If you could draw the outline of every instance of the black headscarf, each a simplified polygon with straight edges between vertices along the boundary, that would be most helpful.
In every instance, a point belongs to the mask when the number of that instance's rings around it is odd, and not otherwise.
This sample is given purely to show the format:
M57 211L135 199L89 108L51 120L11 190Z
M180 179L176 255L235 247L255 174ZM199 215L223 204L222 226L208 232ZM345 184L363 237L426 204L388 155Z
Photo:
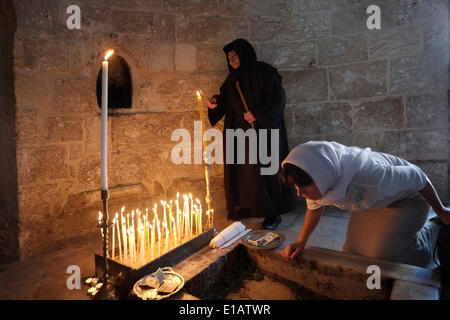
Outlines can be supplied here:
M245 98L250 109L259 102L263 83L263 79L262 79L258 69L258 63L256 53L251 44L246 39L237 39L226 45L223 49L226 55L227 63L230 73L231 80L234 85L236 81L239 81ZM228 60L228 53L234 50L238 56L240 61L240 65L237 69L233 69Z

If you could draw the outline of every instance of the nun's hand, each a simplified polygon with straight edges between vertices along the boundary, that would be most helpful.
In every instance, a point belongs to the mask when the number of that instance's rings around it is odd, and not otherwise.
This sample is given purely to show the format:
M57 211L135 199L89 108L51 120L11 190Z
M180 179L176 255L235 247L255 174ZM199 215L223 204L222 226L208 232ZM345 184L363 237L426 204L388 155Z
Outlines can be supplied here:
M305 247L305 244L301 242L293 242L295 243L287 244L282 253L283 258L286 260L292 260L296 257L302 254Z
M251 124L256 121L256 119L253 114L249 111L250 112L244 113L244 118L247 122Z
M207 105L209 109L214 109L218 106L217 101L214 97L208 100L207 101Z

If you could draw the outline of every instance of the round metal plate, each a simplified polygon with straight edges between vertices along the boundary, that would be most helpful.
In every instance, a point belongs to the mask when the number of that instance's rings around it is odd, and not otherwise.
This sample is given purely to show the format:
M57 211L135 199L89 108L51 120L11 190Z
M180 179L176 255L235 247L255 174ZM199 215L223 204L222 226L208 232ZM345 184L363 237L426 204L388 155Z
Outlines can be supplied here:
M252 249L260 249L264 250L268 249L272 249L276 248L282 244L285 240L285 236L280 232L275 231L271 230L259 229L261 230L253 230L246 234L240 239L242 244ZM251 240L256 240L260 238L269 232L276 233L279 237L267 245L261 247L253 245L247 241L250 239Z
M171 270L166 270L170 268L163 268L165 281L167 280L177 282L178 284L174 291L170 293L164 294L160 294L156 288L148 289L143 289L140 285L145 277L144 277L137 281L133 287L133 290L136 295L143 300L158 300L165 299L173 295L179 291L184 285L184 281L183 277L176 273Z

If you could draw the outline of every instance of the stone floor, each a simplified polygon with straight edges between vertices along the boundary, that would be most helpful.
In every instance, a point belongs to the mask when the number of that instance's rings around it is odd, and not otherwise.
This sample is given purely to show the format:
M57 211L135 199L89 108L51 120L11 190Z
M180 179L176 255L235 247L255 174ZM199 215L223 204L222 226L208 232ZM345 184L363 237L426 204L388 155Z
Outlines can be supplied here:
M101 239L99 233L77 241L73 241L60 248L26 260L0 265L0 282L2 286L0 290L0 299L4 300L19 299L67 299L76 300L91 299L86 295L87 287L84 283L85 279L94 275L94 253L101 253ZM340 251L344 242L349 214L344 212L327 208L318 226L312 235L308 244L312 246L321 247ZM299 207L294 211L283 215L279 230L283 232L286 237L286 243L296 240L303 224L304 216L304 208ZM66 273L67 268L72 265L80 266L82 289L68 290L66 282L70 274ZM248 228L258 229L263 219L247 219L242 221ZM233 221L218 218L214 223L220 231Z

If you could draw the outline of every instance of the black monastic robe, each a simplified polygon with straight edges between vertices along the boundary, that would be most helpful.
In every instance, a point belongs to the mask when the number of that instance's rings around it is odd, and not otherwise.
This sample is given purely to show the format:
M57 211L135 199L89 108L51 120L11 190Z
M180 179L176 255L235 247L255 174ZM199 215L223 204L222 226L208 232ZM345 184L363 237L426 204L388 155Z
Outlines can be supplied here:
M257 61L255 52L250 43L242 39L237 39L223 48L226 55L234 49L240 60L240 66L236 70L231 67L227 61L230 72L220 89L220 95L216 95L218 106L214 109L208 109L208 117L212 127L225 116L223 139L224 161L224 182L228 219L235 220L252 217L273 217L287 212L295 208L295 190L285 187L281 182L279 176L279 167L289 152L287 136L284 119L285 93L281 83L282 78L275 68L266 63ZM277 173L273 175L261 175L261 165L258 151L257 164L249 164L249 150L248 139L246 139L246 164L237 164L237 140L235 140L235 159L234 164L226 164L226 146L228 142L225 132L226 129L250 129L251 125L243 117L245 110L236 86L238 80L248 107L256 119L255 129L267 129L267 151L270 155L271 146L270 145L271 129L279 129L279 161ZM260 138L258 133L258 144Z

